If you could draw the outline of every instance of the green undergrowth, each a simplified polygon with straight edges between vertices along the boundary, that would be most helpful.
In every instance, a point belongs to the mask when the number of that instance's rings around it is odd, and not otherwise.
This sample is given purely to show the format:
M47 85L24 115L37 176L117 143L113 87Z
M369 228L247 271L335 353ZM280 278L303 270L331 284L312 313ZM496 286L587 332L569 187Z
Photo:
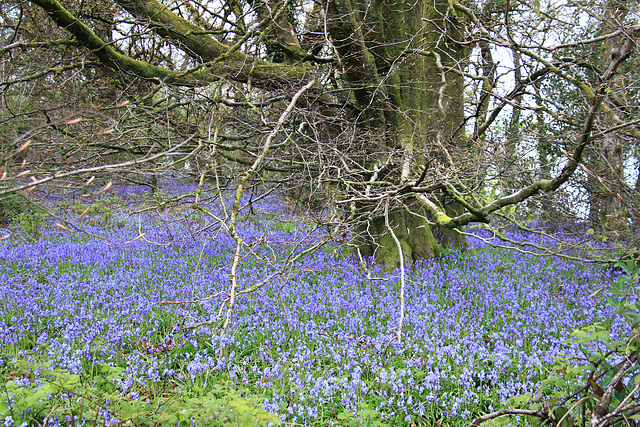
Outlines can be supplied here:
M258 396L242 397L242 391L227 384L217 383L207 390L192 389L186 392L177 387L161 389L142 397L137 393L129 393L123 396L118 390L117 382L121 381L124 368L99 364L94 367L90 375L74 374L51 368L48 364L21 360L14 363L5 363L0 369L0 373L7 381L0 385L0 394L11 398L0 398L0 415L3 419L10 417L15 425L53 425L56 420L68 425L100 426L111 425L158 426L164 425L179 426L203 425L210 426L265 426L279 423L278 418L261 408L263 400Z

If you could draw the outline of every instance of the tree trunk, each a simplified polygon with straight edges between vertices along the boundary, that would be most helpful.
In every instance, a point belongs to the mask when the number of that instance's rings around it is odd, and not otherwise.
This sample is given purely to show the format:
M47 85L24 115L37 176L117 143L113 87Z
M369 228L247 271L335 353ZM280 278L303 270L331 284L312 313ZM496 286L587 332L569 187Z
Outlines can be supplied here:
M389 2L378 0L366 4L348 0L333 1L330 11L330 30L333 40L344 41L336 46L342 60L343 76L352 89L356 109L353 118L360 133L372 136L370 144L366 147L366 169L384 171L385 179L400 183L416 177L425 166L433 163L452 168L451 159L460 158L464 148L464 136L461 131L463 118L463 80L456 70L467 53L460 43L463 24L446 2L410 1ZM390 200L389 222L401 244L405 260L409 262L436 255L443 246L464 247L466 238L456 230L446 229L433 225L432 219L416 200L405 200L403 205ZM361 205L358 209L362 222L355 232L354 243L365 256L374 256L379 263L389 268L399 265L400 255L379 208L374 211ZM459 210L451 201L441 200L441 204L450 212Z
M598 148L593 166L593 173L598 177L590 176L589 182L592 192L590 203L589 219L592 227L604 234L615 233L626 233L628 227L625 208L621 199L616 195L621 193L621 183L624 177L622 142L618 136L610 134L604 136Z
M589 178L589 186L592 190L590 205L589 219L592 227L604 234L614 233L618 235L629 233L626 210L619 195L623 193L624 179L623 141L618 133L606 133L595 147L594 160L592 164L592 173ZM618 74L611 83L606 101L608 107L604 113L603 122L605 128L613 126L622 121L624 114L619 107L627 102L623 99L625 82L623 75ZM613 32L625 18L628 13L627 0L608 0L605 12L606 16L601 30L605 33ZM619 54L617 50L623 34L610 38L602 45L601 54L603 69L607 67Z

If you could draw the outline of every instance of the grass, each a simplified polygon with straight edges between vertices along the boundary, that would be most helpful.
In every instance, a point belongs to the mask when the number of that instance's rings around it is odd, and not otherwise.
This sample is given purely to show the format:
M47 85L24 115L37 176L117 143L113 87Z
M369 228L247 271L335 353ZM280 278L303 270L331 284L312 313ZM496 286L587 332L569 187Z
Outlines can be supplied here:
M37 232L21 226L10 229L10 237L0 242L0 375L6 379L3 390L0 385L0 412L7 424L108 425L116 420L126 425L265 425L279 420L288 425L459 426L488 411L508 405L512 397L534 392L551 372L555 356L579 354L578 346L566 341L574 328L610 318L614 328L622 328L595 290L611 281L611 272L596 267L491 248L474 239L468 255L450 252L441 259L422 262L408 269L407 312L403 343L395 341L398 311L398 273L373 272L380 280L368 280L357 262L339 253L339 248L328 246L296 265L290 275L280 276L254 293L240 297L228 335L219 338L219 309L229 285L232 239L183 206L128 218L120 211L136 203L110 208L113 198L77 219L81 208L66 205L58 211L90 234L64 231L50 223L39 224ZM278 268L281 256L302 240L323 237L303 223L299 228L273 196L253 207L260 213L239 230L252 248L242 260L239 278L241 286L248 286ZM197 322L213 322L213 326L190 329ZM202 300L184 305L173 302ZM210 209L217 209L212 197Z

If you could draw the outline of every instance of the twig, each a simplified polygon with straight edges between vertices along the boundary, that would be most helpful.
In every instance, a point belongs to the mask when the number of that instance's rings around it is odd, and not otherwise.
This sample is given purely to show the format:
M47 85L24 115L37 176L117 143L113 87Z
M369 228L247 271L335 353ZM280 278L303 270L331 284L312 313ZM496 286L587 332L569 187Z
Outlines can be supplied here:
M272 141L281 130L286 120L293 110L299 98L315 84L315 80L311 80L294 95L291 101L285 110L281 115L276 125L267 137L261 151L249 169L240 177L232 206L228 232L236 242L236 247L230 273L231 284L229 294L228 303L223 324L220 331L220 337L225 334L230 324L236 300L237 284L237 270L240 262L242 249L244 245L244 241L238 233L236 229L236 223L240 208L240 200L247 182L251 176L261 167L266 155L270 148Z
M399 344L401 342L403 325L405 306L404 294L405 286L405 269L404 256L401 244L389 222L389 210L390 198L388 198L385 207L385 225L396 244L399 255L400 271L400 312L397 330L397 340Z

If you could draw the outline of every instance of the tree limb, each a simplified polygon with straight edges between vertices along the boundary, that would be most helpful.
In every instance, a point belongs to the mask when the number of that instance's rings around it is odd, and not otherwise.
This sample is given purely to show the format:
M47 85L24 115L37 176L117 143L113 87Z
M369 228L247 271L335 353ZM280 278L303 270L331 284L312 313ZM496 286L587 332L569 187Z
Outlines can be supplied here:
M43 9L59 27L66 30L77 40L78 44L88 49L106 66L133 74L144 79L180 86L202 86L224 78L244 83L251 78L267 87L282 84L289 85L299 79L308 80L312 70L302 65L286 65L274 64L237 52L231 53L224 63L209 64L205 67L201 66L191 70L177 71L155 65L124 55L99 37L88 27L56 0L30 0ZM159 24L172 27L171 37L175 37L177 46L186 45L200 53L205 60L212 61L228 52L229 48L219 43L209 35L202 35L200 28L179 17L165 7L153 0L136 2L132 1L127 2L121 1L134 13L147 13L149 18L158 20Z

